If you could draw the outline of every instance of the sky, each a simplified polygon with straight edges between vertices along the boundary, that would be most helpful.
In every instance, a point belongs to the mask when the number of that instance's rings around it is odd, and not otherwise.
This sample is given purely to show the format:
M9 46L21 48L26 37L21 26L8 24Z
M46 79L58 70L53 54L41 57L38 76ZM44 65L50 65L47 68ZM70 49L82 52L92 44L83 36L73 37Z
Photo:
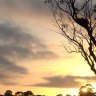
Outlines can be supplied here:
M58 94L62 94L64 95L69 93L70 94L78 94L78 91L81 86L87 84L85 83L90 83L94 84L96 80L94 73L92 72L87 64L80 54L75 54L77 53L71 54L67 53L63 46L61 45L65 43L64 39L61 35L56 32L60 31L54 25L54 20L53 20L51 12L46 5L45 5L43 0L0 0L0 93L4 93L5 91L9 89L13 91L14 94L17 90L21 91L25 91L30 90L35 94L43 94L49 96L55 96Z

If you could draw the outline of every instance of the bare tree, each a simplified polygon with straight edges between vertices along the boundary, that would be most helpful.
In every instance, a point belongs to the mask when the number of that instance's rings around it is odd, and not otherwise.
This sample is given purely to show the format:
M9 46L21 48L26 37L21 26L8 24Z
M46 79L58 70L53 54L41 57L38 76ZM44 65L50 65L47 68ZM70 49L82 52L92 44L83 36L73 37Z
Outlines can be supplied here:
M86 61L88 65L89 65L91 69L95 74L96 76L96 70L95 66L96 62L96 34L95 30L96 26L95 18L96 6L94 4L96 1L94 0L46 0L45 2L49 7L51 10L53 14L53 16L55 20L56 25L60 30L60 34L68 41L66 42L68 43L64 44L64 48L65 48L67 52L71 53L75 52L77 53L81 53L81 54Z

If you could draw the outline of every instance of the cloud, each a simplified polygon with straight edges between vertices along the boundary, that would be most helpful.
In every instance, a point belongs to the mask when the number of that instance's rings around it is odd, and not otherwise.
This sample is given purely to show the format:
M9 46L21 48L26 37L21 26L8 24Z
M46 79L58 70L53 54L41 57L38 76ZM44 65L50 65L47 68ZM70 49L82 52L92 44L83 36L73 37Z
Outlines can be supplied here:
M0 7L3 9L8 9L8 8L12 9L13 8L15 10L21 11L20 10L23 12L28 12L35 13L39 14L37 13L42 14L44 15L48 9L49 8L45 5L44 0L2 0L4 1L0 1Z
M43 87L49 87L62 88L76 88L81 86L80 83L81 85L81 81L78 80L80 79L81 80L92 81L96 81L96 77L94 76L88 77L90 76L83 76L85 77L79 76L70 76L72 75L63 76L59 75L61 76L57 76L45 77L43 79L48 82L46 83L38 83L34 85L28 85L30 86Z
M37 38L27 33L26 30L24 30L21 28L12 23L8 22L2 22L4 23L0 23L0 55L4 56L8 57L6 56L10 56L15 57L13 56L20 58L20 57L24 58L27 57L25 58L29 57L27 58L31 57L31 59L36 59L47 58L48 56L48 59L53 57L54 59L54 57L58 57L55 53L51 51Z
M26 74L27 72L28 71L24 68L17 65L13 62L12 62L9 60L5 58L1 57L0 58L0 70L2 68L3 71L2 72L5 70L9 70L8 71L17 73Z
M20 78L22 76L26 75L28 72L28 70L22 66L18 65L18 63L16 62L23 60L32 59L30 60L45 59L50 59L59 57L55 54L55 53L51 51L43 44L42 43L39 39L31 35L26 32L27 30L19 26L18 26L14 23L10 21L11 22L7 21L1 21L0 24L0 78L2 78L0 82L2 83L0 84L13 84L11 85L15 84L16 79L14 82L13 77L16 78Z

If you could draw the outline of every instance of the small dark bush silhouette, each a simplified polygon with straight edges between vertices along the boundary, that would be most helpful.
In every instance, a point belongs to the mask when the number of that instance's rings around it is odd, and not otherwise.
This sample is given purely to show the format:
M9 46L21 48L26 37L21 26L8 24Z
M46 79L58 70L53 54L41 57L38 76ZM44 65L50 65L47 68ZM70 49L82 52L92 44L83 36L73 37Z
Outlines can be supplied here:
M34 96L34 94L30 91L26 91L25 93L24 91L24 96Z
M15 94L15 96L23 96L23 92L19 91L18 90Z
M5 91L4 96L12 96L12 91L10 90L6 90L6 93Z

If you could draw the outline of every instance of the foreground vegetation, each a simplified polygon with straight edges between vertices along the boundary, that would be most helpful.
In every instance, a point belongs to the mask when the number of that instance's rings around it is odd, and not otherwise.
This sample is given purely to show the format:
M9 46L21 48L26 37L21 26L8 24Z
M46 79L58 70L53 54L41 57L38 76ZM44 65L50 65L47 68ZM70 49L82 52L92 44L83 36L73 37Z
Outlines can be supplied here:
M79 90L78 96L96 96L96 93L94 89L91 84L86 84L85 86L81 86L81 88ZM32 91L28 91L24 92L18 91L14 94L16 95L13 95L11 90L6 90L6 91L3 95L1 94L0 96L46 96L44 95L37 95L33 94L33 92ZM62 94L58 94L57 96L64 96ZM71 94L66 94L66 96L71 96ZM74 94L74 96L75 96L75 95Z

